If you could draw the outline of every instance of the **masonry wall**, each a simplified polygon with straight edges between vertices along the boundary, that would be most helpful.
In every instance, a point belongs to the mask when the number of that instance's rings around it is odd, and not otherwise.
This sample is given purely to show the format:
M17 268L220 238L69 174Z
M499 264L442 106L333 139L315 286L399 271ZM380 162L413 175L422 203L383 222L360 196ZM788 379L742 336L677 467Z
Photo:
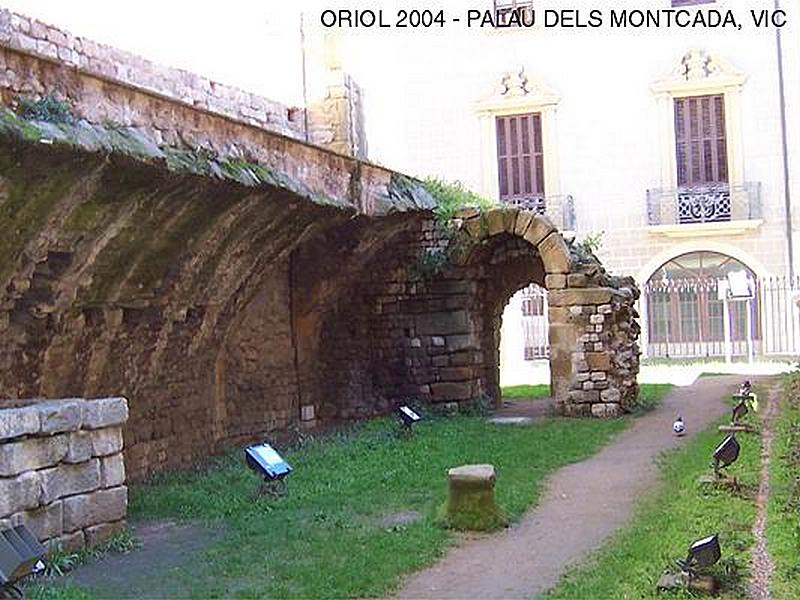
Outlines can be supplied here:
M19 406L0 409L0 527L24 524L49 548L71 551L100 543L124 528L127 511L127 493L122 430L129 416L126 398L103 398L94 400L74 399L46 401L36 400L17 402Z

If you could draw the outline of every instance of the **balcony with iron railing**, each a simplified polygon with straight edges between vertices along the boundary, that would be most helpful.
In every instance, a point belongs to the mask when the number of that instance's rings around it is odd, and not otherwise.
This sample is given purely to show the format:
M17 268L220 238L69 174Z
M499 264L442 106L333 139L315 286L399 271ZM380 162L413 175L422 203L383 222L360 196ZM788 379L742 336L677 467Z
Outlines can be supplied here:
M738 233L758 227L762 223L761 186L759 182L747 182L739 185L715 184L667 189L651 189L647 191L647 217L650 230L670 235L681 236L697 234Z
M532 211L547 216L561 231L575 232L576 218L573 196L569 195L559 195L547 196L546 195L531 195L518 196L502 199L500 203Z

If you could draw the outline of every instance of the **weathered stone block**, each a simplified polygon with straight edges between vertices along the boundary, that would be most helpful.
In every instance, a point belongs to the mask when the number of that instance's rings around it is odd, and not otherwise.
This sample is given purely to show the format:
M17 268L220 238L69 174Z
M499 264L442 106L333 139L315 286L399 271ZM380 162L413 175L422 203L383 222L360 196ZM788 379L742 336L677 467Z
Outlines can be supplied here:
M596 403L591 406L592 415L599 418L614 418L619 416L621 412L620 405L615 403Z
M0 478L0 518L14 513L38 507L40 502L41 494L41 479L38 471L28 471L13 478Z
M125 483L125 470L123 454L124 453L120 452L116 454L102 458L100 463L101 479L101 484L103 488L107 488L119 486Z
M471 329L467 312L463 310L455 310L457 311L435 312L425 314L417 315L416 320L416 330L419 335L443 335L463 333L467 333Z
M535 216L535 213L528 211L520 211L517 216L514 227L513 234L519 237L523 237Z
M464 350L469 350L478 348L479 344L477 337L472 334L464 334L460 335L450 335L446 337L446 347L451 352L460 352ZM452 364L457 364L457 361L451 359Z
M98 458L86 462L72 465L66 464L36 472L41 474L42 496L42 502L46 504L63 497L90 491L98 488L100 484L100 471Z
M536 215L532 220L525 233L523 238L533 246L538 248L540 242L557 229L547 217L540 215Z
M126 422L128 418L128 410L127 399L120 397L111 397L87 400L83 404L83 426L88 429L97 429L116 425L120 425Z
M117 426L93 431L91 435L92 443L92 456L104 456L114 454L121 451L123 447L123 439L121 429Z
M434 401L457 400L466 400L471 398L472 394L472 387L470 383L458 382L440 382L431 384L431 391Z
M562 289L566 287L567 283L567 276L563 274L548 274L545 278L545 286L547 290Z
M69 532L95 525L102 523L118 521L125 517L127 510L127 487L121 486L115 488L100 490L87 494L81 494L64 499L63 506L64 530Z
M471 238L480 239L486 233L486 223L482 215L480 215L475 217L467 219L462 226L462 228Z
M49 553L60 552L74 552L83 548L85 544L84 532L81 529L72 533L66 533L56 538L52 538L47 542L46 547Z
M78 463L88 461L92 456L92 433L85 431L79 431L68 434L68 446L66 455L64 458L65 462L74 463Z
M479 530L483 531L496 529L506 524L505 518L495 503L494 490L496 477L493 465L481 464L479 465L466 465L454 468L448 470L449 490L448 500L445 509L445 517L448 525L456 529Z
M560 232L554 231L539 243L538 247L545 269L548 274L557 273L565 274L569 272L571 267L571 263L569 250Z
M28 438L0 445L0 476L6 477L15 475L24 471L34 470L58 464L66 456L68 444L68 435L58 435L53 437L35 438Z
M89 527L84 530L85 536L85 542L87 547L93 547L106 541L116 534L125 530L126 524L124 520L111 523L103 523Z
M605 372L599 371L595 371L591 373L591 380L594 381L602 381L606 380L607 376Z
M82 406L85 401L78 399L64 399L43 402L36 404L40 420L40 431L43 433L55 433L69 431L76 431L81 427L82 421Z
M18 408L0 409L0 441L38 433L40 428L39 413L35 406L27 406Z
M33 510L26 511L21 514L21 521L27 525L35 536L41 541L51 538L60 536L63 531L63 509L61 501L56 501L46 506Z
M497 208L499 209L493 209L486 211L485 216L488 236L493 236L505 231L505 210Z
M582 273L570 273L567 277L567 286L571 288L582 288L588 286L588 278L586 274Z
M619 402L621 398L621 394L619 390L620 389L612 388L601 391L601 398L604 402L608 402L612 403L615 402Z
M579 305L584 306L583 313L596 312L593 306L591 311L587 310L586 305L601 304L605 302L609 302L613 294L613 288L601 288L579 288L560 290L555 290L548 294L548 303L552 306L568 306Z
M611 355L603 351L602 353L588 352L586 355L586 360L590 369L593 371L609 371L611 368Z

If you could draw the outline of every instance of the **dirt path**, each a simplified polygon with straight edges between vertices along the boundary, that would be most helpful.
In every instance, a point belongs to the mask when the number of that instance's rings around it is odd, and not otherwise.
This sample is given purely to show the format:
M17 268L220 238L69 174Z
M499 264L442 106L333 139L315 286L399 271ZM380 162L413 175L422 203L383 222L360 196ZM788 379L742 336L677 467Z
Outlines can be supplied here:
M771 450L774 434L773 425L780 403L780 386L773 386L769 391L767 407L762 423L762 439L760 483L756 500L757 511L753 531L756 542L752 554L752 577L750 587L750 597L754 600L768 600L771 596L769 590L769 585L774 566L768 552L765 533L767 506L769 494L769 469Z
M610 444L590 459L562 468L549 479L547 489L538 506L526 514L517 525L501 533L489 536L468 536L436 565L409 577L398 594L398 598L417 599L425 598L490 599L530 598L553 586L568 568L578 563L628 520L638 497L658 481L658 469L654 460L662 450L682 445L692 433L702 430L729 408L720 400L733 391L742 378L738 376L701 378L691 386L676 388L668 394L659 408L637 420ZM687 436L679 439L672 435L671 424L679 412L687 424Z

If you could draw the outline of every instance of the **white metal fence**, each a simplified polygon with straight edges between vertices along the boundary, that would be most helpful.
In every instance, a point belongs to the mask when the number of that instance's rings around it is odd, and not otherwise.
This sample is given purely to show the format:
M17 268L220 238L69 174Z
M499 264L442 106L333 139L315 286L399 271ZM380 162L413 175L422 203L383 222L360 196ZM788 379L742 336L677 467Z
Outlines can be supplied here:
M642 328L641 345L643 357L687 359L713 357L730 359L737 357L800 356L800 278L773 277L753 280L751 298L730 298L726 291L724 280L710 279L691 279L650 282L643 287L639 307ZM522 291L520 323L524 339L524 360L546 359L549 354L546 290L537 286L530 286Z

